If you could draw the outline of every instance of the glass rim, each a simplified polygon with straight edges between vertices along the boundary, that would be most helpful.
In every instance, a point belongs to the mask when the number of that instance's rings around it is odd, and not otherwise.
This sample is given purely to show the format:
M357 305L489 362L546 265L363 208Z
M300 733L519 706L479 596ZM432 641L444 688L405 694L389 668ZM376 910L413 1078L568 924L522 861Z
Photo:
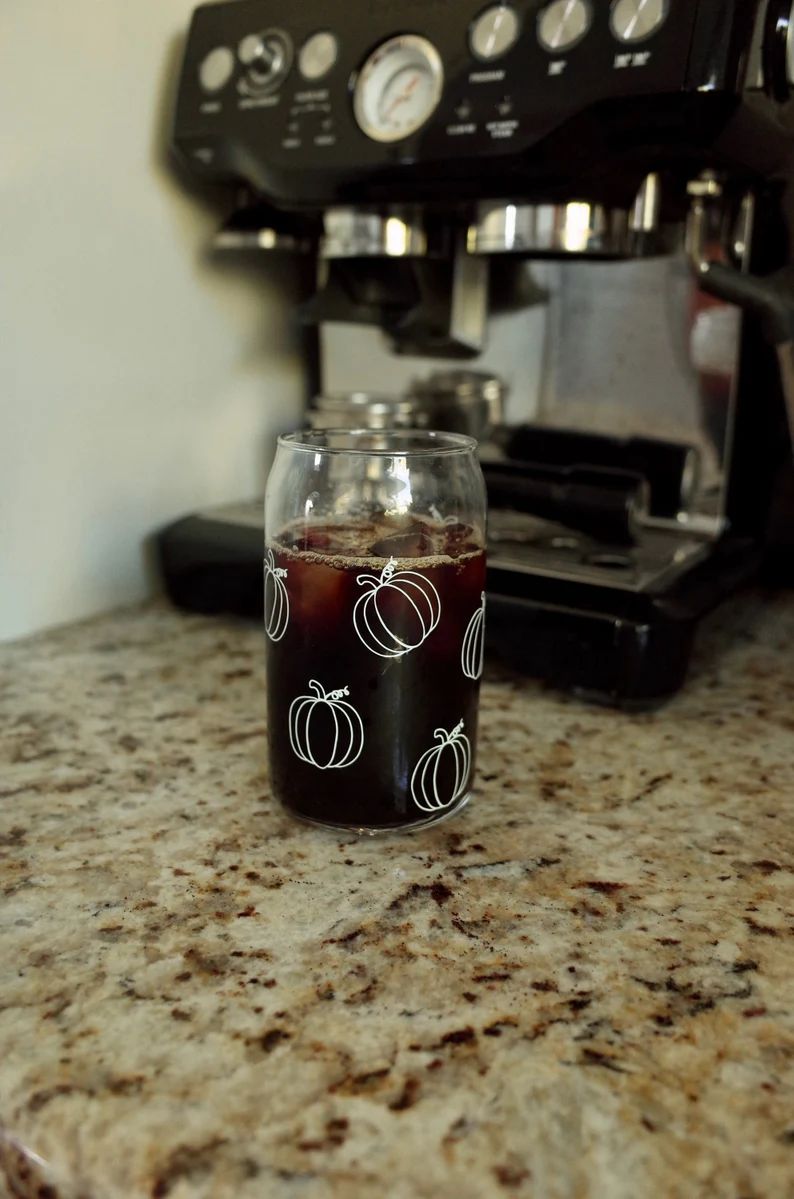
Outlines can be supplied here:
M383 458L397 456L408 458L448 456L475 453L479 444L475 439L463 434L434 430L390 429L365 429L330 428L313 430L309 429L278 436L278 447L308 453L331 455L353 455ZM393 443L386 448L357 445L357 441L365 438L387 438ZM320 439L331 437L349 440L350 444L330 446L319 444ZM399 442L410 440L427 443L400 449Z

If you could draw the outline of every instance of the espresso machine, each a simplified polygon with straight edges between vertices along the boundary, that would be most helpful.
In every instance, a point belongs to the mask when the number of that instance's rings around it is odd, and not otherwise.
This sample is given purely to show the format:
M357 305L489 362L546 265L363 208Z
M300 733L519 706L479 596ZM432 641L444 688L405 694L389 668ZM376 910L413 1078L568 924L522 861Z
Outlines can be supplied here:
M501 380L500 403L483 432L481 456L490 498L488 643L515 668L596 701L632 708L655 707L682 686L700 618L762 569L785 569L793 554L794 302L784 210L794 136L794 7L790 0L434 0L306 0L290 9L271 0L229 0L199 7L189 28L172 142L184 176L226 186L234 205L216 240L220 252L290 255L305 285L296 318L311 335L308 394L338 413L337 395L383 393L405 400L412 378ZM253 614L261 607L262 505L244 505L179 521L159 538L168 590L182 606Z

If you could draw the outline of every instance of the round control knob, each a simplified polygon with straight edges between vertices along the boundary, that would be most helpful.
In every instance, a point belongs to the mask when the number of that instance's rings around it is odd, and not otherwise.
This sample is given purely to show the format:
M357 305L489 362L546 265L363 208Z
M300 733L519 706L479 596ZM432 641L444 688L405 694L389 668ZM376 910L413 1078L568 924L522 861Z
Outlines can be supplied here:
M470 48L475 57L484 61L490 61L500 58L514 46L519 36L520 24L518 16L514 10L506 5L498 4L486 9L475 21L470 30Z
M287 34L280 30L271 29L258 34L252 34L243 38L238 47L238 57L247 70L247 76L250 86L261 92L275 89L287 76L291 67L293 53L292 44Z
M221 90L229 81L234 71L235 61L231 50L223 46L219 46L209 52L202 61L199 68L199 81L202 88L208 92L216 92Z
M658 32L668 16L669 8L669 0L613 0L610 22L613 34L622 42L631 43L643 41Z
M315 34L308 39L301 48L298 58L298 68L305 79L312 81L318 80L327 74L336 63L338 55L338 43L336 38L331 32L323 31Z
M538 38L543 48L551 53L560 53L570 49L583 39L589 30L592 22L592 11L589 0L555 0L539 13L538 22Z

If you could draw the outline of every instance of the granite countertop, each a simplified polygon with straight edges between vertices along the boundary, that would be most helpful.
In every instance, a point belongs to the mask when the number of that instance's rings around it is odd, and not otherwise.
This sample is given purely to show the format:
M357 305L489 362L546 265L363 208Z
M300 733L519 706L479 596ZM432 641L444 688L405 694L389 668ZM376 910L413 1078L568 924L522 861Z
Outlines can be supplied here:
M318 1199L530 1197L534 1199L774 1199L794 1192L794 600L755 598L735 606L706 631L690 689L666 710L639 718L589 708L499 672L484 687L478 798L458 820L423 833L370 841L294 824L271 801L265 764L261 630L178 615L162 606L131 610L0 649L0 1195L46 1199Z

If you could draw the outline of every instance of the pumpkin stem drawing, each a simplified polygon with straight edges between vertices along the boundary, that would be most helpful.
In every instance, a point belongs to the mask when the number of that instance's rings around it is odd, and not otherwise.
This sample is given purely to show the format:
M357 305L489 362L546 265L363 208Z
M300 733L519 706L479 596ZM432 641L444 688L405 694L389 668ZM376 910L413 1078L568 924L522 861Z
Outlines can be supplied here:
M450 807L465 794L469 784L471 765L471 744L464 732L464 721L460 721L449 733L442 728L435 730L433 738L440 743L432 746L421 756L414 769L411 779L411 792L413 800L422 811L434 813Z
M327 690L316 680L311 680L307 687L314 694L300 696L291 703L288 716L289 739L292 749L300 760L321 770L346 768L357 761L364 749L364 731L362 719L354 707L341 698L349 695L349 687Z
M367 649L379 657L392 659L399 658L421 646L438 625L441 615L441 601L435 586L427 577L416 571L398 571L396 561L392 556L379 575L360 575L357 583L368 590L354 605L353 622L357 635Z
M264 566L264 605L266 634L272 642L278 642L286 633L290 617L289 597L285 581L288 576L288 570L276 566L272 549L268 549Z
M315 691L317 697L323 700L337 700L349 695L349 687L345 686L344 688L326 693L323 687L316 681L310 681L309 685L309 689Z
M483 674L484 656L484 626L486 603L486 596L484 591L481 596L481 605L472 615L464 636L461 652L461 666L464 676L472 680L479 680Z
M274 553L270 548L267 553L268 563L268 567L275 577L286 579L288 576L288 569L277 567L275 565Z

